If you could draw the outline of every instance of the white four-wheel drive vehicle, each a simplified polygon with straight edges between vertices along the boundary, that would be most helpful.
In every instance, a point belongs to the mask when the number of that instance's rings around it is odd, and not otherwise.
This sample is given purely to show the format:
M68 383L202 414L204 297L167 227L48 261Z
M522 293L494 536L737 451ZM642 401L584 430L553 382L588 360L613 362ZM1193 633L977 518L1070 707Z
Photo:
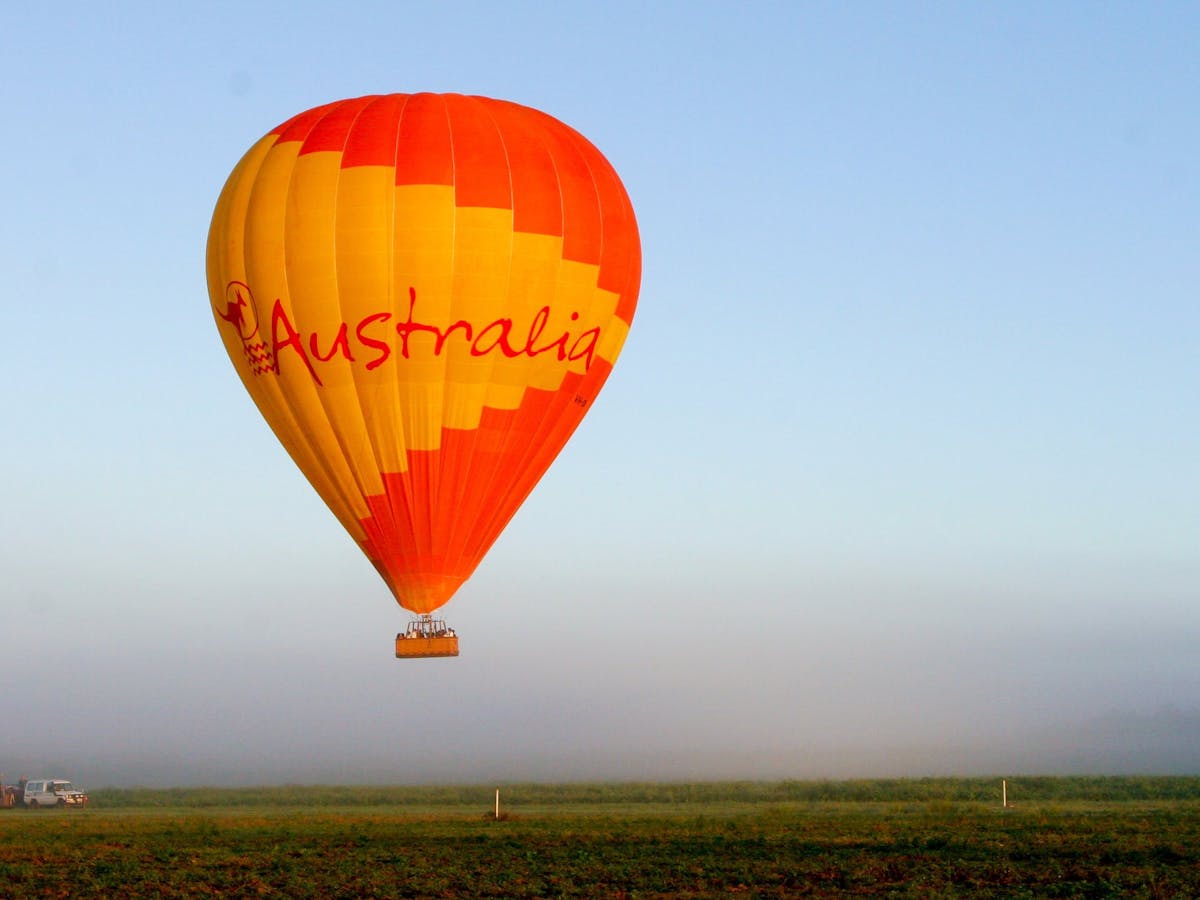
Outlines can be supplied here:
M57 779L33 779L25 784L23 801L25 806L30 808L60 806L82 806L88 803L87 793L77 789L68 781Z

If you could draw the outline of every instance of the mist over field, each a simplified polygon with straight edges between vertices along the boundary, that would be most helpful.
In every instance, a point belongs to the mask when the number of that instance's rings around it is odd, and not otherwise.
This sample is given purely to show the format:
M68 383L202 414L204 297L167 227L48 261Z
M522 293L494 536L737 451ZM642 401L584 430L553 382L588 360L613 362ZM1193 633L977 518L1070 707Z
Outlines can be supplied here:
M1132 663L1147 657L1149 636L1108 631L1085 646L1073 629L1044 644L985 629L973 637L943 611L924 639L894 617L856 624L852 634L810 618L825 640L806 639L794 618L792 634L766 627L764 618L699 617L675 622L646 612L642 631L628 629L635 616L562 609L540 617L541 629L532 638L496 604L490 615L459 616L464 655L452 660L398 661L390 657L387 607L375 614L376 634L362 626L353 641L297 624L277 628L270 655L255 646L271 628L247 612L239 646L229 646L226 619L197 624L185 634L154 626L153 612L130 630L127 650L102 649L120 642L105 631L92 649L79 641L51 667L39 668L39 653L8 654L5 671L24 674L27 691L6 698L9 721L37 724L6 733L0 769L8 779L52 773L92 786L321 783L327 784L528 781L780 779L993 774L1185 774L1200 771L1200 713L1183 707L1138 708L1140 696L1165 696L1174 676L1169 639L1157 640L1158 672L1130 665L1109 671L1123 651ZM373 639L370 656L356 645Z
M318 746L301 758L289 747L240 748L231 752L182 748L155 756L141 755L134 749L110 759L66 759L57 768L91 786L154 787L213 785L246 786L280 784L480 784L515 782L772 780L777 779L820 780L883 777L928 777L948 774L1008 776L1095 774L1193 774L1200 770L1200 715L1166 711L1153 715L1115 715L1048 731L1021 732L974 743L923 744L919 740L854 746L819 743L809 746L752 748L731 746L677 747L632 748L609 737L583 747L577 739L558 744L550 739L531 750L510 750L475 756L458 748L488 746L494 742L478 731L442 732L449 749L363 756L350 747ZM15 765L15 770L45 773L47 766Z

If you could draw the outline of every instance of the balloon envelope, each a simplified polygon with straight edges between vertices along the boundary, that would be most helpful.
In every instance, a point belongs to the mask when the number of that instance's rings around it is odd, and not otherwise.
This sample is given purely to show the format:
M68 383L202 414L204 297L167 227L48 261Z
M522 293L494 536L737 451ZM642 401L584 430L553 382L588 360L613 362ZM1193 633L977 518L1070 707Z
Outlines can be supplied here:
M461 95L398 94L351 99L314 108L283 123L252 146L230 175L217 203L208 240L207 278L216 324L229 356L251 397L291 457L378 570L402 606L420 615L444 605L474 569L591 407L623 345L635 308L641 268L640 245L632 206L613 168L585 138L547 114L509 102Z

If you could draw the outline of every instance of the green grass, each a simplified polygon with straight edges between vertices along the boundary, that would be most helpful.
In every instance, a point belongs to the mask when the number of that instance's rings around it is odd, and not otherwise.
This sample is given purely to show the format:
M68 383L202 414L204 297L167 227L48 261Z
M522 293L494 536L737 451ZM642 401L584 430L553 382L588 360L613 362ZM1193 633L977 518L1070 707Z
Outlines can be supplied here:
M931 779L908 781L732 783L684 785L503 785L508 819L493 821L491 787L301 788L95 792L95 806L85 809L0 812L0 897L557 897L771 897L806 896L1179 897L1200 897L1200 779L1013 779L1009 791L1021 805L1000 809L997 779Z
M676 783L608 782L589 783L434 786L288 786L245 788L210 787L159 789L140 788L91 790L93 803L104 808L295 806L359 807L409 805L443 807L492 805L496 786L517 803L534 806L745 803L808 802L1000 802L1000 780L998 776L966 778L870 779L838 781L751 781ZM1031 776L1008 779L1010 796L1015 802L1073 801L1200 800L1200 776L1096 776L1053 777Z

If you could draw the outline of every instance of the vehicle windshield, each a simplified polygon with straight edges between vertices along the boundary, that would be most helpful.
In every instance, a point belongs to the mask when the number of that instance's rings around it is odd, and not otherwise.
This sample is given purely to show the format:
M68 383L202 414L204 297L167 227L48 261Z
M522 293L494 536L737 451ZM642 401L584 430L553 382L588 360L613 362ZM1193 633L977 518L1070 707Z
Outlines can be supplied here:
M54 782L51 789L56 792L63 791L71 791L75 789L70 782L61 781L59 782Z

